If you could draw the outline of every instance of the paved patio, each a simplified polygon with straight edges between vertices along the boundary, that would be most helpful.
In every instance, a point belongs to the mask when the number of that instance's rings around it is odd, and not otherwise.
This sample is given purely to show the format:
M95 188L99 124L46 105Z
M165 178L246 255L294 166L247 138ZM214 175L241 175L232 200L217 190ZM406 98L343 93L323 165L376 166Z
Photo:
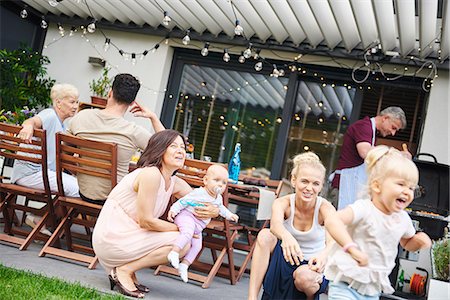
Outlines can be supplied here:
M102 292L111 293L109 289L109 281L101 266L99 264L95 270L89 270L86 266L62 261L54 258L46 257L39 257L38 254L43 245L32 243L28 249L24 251L19 251L18 248L4 244L0 244L0 263L6 266L29 271L51 277L56 277L69 282L78 282L83 285L94 288ZM248 274L244 274L243 278L235 285L230 285L228 280L220 277L215 277L213 282L208 289L202 289L200 284L195 282L183 283L179 277L159 276L155 276L152 269L140 270L137 275L142 283L149 286L151 291L144 299L194 299L203 300L236 299L246 299L249 279Z

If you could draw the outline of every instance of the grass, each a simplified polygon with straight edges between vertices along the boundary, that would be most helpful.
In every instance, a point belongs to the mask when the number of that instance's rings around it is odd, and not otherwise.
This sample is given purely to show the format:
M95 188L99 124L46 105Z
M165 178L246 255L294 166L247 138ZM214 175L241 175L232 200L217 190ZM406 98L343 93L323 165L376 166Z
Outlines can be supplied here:
M49 278L38 274L34 274L30 272L18 270L6 267L0 264L0 299L4 300L33 299L103 299L126 299L120 295L115 295L103 294L94 289L84 287L77 283L75 284L65 282L57 278Z

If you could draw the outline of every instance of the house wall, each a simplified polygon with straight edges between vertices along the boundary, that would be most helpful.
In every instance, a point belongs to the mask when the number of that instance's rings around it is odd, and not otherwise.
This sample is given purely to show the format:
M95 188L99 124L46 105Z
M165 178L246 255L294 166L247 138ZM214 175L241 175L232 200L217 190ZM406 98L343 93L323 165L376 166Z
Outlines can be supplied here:
M111 77L119 73L129 73L137 77L141 82L141 87L136 100L159 115L161 111L171 65L173 53L173 48L161 43L160 48L154 53L149 52L143 60L137 59L137 63L133 66L130 61L125 61L112 45L106 53L103 49L105 39L102 34L98 31L93 34L88 34L83 39L79 30L71 37L69 36L70 26L65 26L65 35L62 39L55 25L49 27L42 55L49 56L51 63L48 67L48 75L60 83L71 83L79 89L81 102L90 102L91 91L88 84L93 80L101 77L102 68L88 63L89 56L103 58L111 68L110 72ZM126 52L135 52L139 53L151 48L160 41L162 37L158 37L115 31L105 31L106 35L119 47ZM138 124L150 129L150 121L140 118L135 118L127 112L126 119L135 119Z
M78 32L72 37L67 36L70 26L65 26L66 36L61 39L56 27L53 23L49 28L45 43L48 47L43 49L43 54L49 56L51 63L48 68L48 74L59 82L66 82L74 84L80 91L80 101L90 102L89 82L101 76L101 68L92 66L88 62L88 57L91 56L104 58L112 68L111 75L123 72L128 72L138 77L143 84L138 96L139 101L159 115L163 105L165 89L167 85L173 54L173 48L163 42L155 53L149 53L143 61L138 60L135 66L123 59L115 48L111 46L108 52L103 51L104 38L99 31L93 34L86 35L89 42ZM428 107L420 147L420 152L426 152L435 155L440 163L449 164L449 126L449 75L448 71L439 70L439 77L435 79L430 93ZM106 35L125 52L141 52L152 47L161 40L161 37L115 31L105 31ZM263 51L262 56L279 59L283 57L293 60L296 53L280 52L276 54L269 51ZM322 59L309 55L301 59L305 63L317 63L321 61L323 65L337 65L333 62L324 63ZM151 129L147 120L137 119L137 123ZM353 65L354 61L347 61L345 65ZM174 47L181 47L182 43L176 43ZM126 118L133 119L131 115L127 113ZM198 43L200 49L202 44Z

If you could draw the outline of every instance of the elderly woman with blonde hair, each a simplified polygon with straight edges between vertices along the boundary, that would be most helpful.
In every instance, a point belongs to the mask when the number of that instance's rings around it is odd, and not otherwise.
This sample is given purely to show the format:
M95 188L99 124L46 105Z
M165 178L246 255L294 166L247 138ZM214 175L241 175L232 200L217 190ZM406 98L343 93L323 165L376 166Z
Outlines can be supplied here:
M43 110L35 116L24 121L22 125L23 127L17 136L27 143L31 143L34 129L42 129L46 130L47 144L47 156L49 184L52 191L57 191L56 171L55 133L66 131L64 121L75 114L78 108L78 103L79 93L76 87L70 84L55 84L51 90L50 97L52 100L52 107ZM41 166L30 162L20 161L15 161L11 179L12 183L38 189L44 189L43 180L41 174ZM77 179L69 174L63 174L64 190L66 196L79 197ZM32 215L28 215L25 222L32 227L37 223L36 217ZM44 228L41 232L49 235L51 233Z

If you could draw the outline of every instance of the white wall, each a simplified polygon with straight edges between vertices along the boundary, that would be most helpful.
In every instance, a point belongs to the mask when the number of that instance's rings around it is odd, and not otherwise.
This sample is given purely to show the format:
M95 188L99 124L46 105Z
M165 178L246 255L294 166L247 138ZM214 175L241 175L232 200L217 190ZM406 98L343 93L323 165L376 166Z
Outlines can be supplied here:
M50 58L51 64L48 68L49 75L58 81L72 83L80 89L80 100L90 102L89 82L99 77L101 73L101 68L92 66L87 62L89 56L102 57L113 67L111 74L127 72L137 76L142 82L143 86L138 95L138 99L158 115L160 114L164 98L164 89L166 88L173 55L173 48L162 43L159 49L153 54L149 53L143 62L138 59L137 65L132 66L130 62L126 62L112 46L108 52L103 51L104 38L99 31L87 35L91 43L86 42L85 38L81 38L79 31L72 37L68 37L68 30L71 26L66 26L66 36L60 40L53 43L53 39L58 39L60 36L55 25L49 27L45 44L52 43L42 53ZM450 164L449 154L450 145L449 136L449 123L450 107L448 103L449 99L449 71L438 70L439 77L435 79L430 95L428 107L420 150L435 155L440 163ZM105 31L107 36L123 50L127 52L141 52L152 47L162 39L159 37L115 31ZM279 56L292 60L298 53L278 52L276 56L272 51L262 51L264 57L279 59ZM303 59L304 63L321 64L333 66L338 66L333 62L324 62L323 58L319 58L309 55ZM137 122L150 128L147 121L141 120ZM344 61L348 65L353 65L353 61ZM183 46L177 43L177 47ZM91 44L96 45L95 49ZM197 43L201 47L202 43ZM239 53L240 49L235 52ZM131 118L128 114L127 118Z
M433 154L437 159L439 163L450 164L450 155L449 151L450 147L450 141L449 137L450 131L450 121L449 123L450 109L449 101L450 99L449 72L439 71L438 78L434 78L433 86L430 93L428 106L423 133L422 140L420 147L420 152L423 152Z
M88 63L88 56L104 58L111 67L110 75L113 76L119 73L129 73L137 77L141 82L141 88L137 97L138 101L159 115L162 108L164 93L166 87L173 55L173 48L161 43L160 48L154 53L149 52L144 60L137 59L137 63L133 66L130 61L125 61L112 44L108 52L104 52L103 47L105 39L99 31L82 38L80 30L71 37L69 36L70 26L65 26L65 36L61 38L55 25L49 27L45 43L46 47L42 53L50 58L51 63L48 67L48 75L58 82L74 84L80 90L80 102L90 102L91 93L89 87L91 81L101 76L102 67L95 67ZM140 53L151 48L160 41L160 37L114 31L105 31L106 35L119 47L124 51ZM149 121L138 117L135 122L150 129ZM126 114L127 119L133 119L132 114Z

